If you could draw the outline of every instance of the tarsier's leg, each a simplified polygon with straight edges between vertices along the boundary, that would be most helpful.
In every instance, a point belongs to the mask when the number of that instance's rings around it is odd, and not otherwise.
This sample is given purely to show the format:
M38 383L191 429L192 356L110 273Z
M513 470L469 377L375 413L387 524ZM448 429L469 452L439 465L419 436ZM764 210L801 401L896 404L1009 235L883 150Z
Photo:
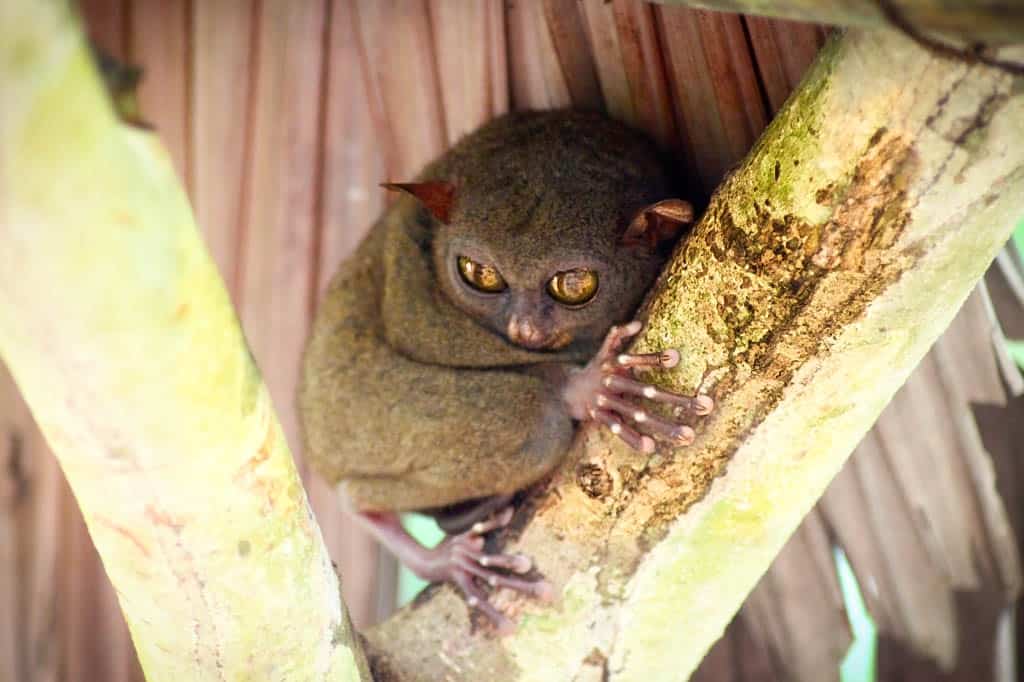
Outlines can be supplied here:
M610 330L597 354L586 367L573 375L566 384L563 395L573 417L582 421L590 420L602 423L631 447L644 452L653 452L656 446L654 436L684 445L694 442L695 434L692 428L657 415L634 403L630 399L643 398L654 402L673 406L677 417L687 414L701 416L709 414L715 405L709 396L702 395L691 397L680 396L634 379L631 372L636 369L671 368L678 364L680 357L678 351L671 349L659 353L641 354L619 353L623 344L642 330L642 323L634 321L626 325L614 327Z
M439 508L423 510L423 513L433 517L439 528L448 535L457 535L469 529L475 523L486 519L512 505L514 495L506 494L474 499Z
M466 532L446 537L436 548L428 548L421 545L406 532L395 513L359 513L358 515L373 535L416 575L427 581L451 581L461 589L469 606L478 610L491 620L502 635L514 631L514 624L492 605L477 581L485 583L492 588L509 588L548 602L553 596L553 590L547 582L527 580L512 574L522 574L531 570L532 562L528 557L518 554L489 554L484 551L485 534L508 525L513 515L513 507L507 507L485 520L475 523Z

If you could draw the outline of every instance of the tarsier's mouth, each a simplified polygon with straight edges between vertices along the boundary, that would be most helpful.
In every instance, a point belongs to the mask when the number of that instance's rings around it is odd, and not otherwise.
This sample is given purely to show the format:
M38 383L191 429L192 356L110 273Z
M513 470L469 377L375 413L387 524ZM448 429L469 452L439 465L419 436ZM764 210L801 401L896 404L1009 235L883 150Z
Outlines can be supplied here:
M506 326L506 335L509 341L516 345L533 350L558 350L568 345L574 339L570 331L562 330L549 334L544 333L541 327L529 318L516 314L511 314Z
M573 339L572 333L565 331L561 331L549 337L535 338L524 338L522 337L509 339L516 345L532 350L549 350L554 351L563 349L571 343Z

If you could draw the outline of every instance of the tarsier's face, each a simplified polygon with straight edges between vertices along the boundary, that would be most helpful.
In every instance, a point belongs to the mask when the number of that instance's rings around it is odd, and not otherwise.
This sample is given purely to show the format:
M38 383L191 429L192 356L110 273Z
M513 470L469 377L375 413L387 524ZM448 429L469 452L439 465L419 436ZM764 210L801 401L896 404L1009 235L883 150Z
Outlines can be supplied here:
M563 210L580 203L571 192L562 198L551 192L542 201L546 215L538 216L542 209L527 207L522 213L531 219L522 221L514 220L514 205L528 206L528 202L507 201L502 210L455 211L448 224L435 225L434 265L441 289L454 304L479 322L515 345L534 350L559 350L576 341L595 342L602 338L612 324L627 321L657 274L663 261L664 252L643 243L623 242L629 219L621 216L617 206L602 217L601 210ZM489 202L481 196L473 206L486 206ZM679 201L687 212L689 205Z
M464 284L477 296L505 299L503 307L512 311L507 317L506 335L512 343L533 349L560 349L569 344L574 336L572 328L582 320L575 312L593 303L598 292L600 278L597 269L586 265L560 270L554 268L565 267L566 263L554 263L546 270L553 271L542 283L526 281L524 286L510 286L496 264L480 262L466 255L456 256L456 267Z
M483 242L455 237L447 245L444 271L437 274L447 280L445 288L459 307L516 345L535 350L559 350L579 338L589 339L599 337L623 307L616 296L604 294L621 289L621 282L616 286L616 270L601 259L580 254L560 253L555 248L545 257L525 261L514 254L502 253Z
M526 114L485 127L453 148L442 163L427 170L428 181L392 187L414 194L431 215L433 262L441 291L459 308L515 345L535 350L559 350L576 341L599 341L611 325L628 319L655 278L674 237L692 218L692 208L684 200L670 199L667 181L653 146L642 136L602 117L583 113L564 115Z

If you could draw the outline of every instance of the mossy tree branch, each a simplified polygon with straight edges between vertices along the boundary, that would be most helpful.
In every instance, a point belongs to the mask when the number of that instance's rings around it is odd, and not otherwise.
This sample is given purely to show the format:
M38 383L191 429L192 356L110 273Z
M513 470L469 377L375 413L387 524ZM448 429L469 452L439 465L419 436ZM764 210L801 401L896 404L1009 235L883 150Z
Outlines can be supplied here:
M249 353L225 288L203 245L169 159L150 134L119 124L105 97L83 37L66 3L53 0L0 2L0 306L0 350L67 476L127 619L148 680L343 680L370 679L340 598L339 585L260 374Z
M889 24L904 25L911 30L935 34L972 43L982 43L996 46L1024 42L1024 5L990 0L654 0L666 4L683 4L699 8L759 15L810 22L844 26L879 27Z
M448 588L439 589L370 634L372 656L384 679L650 680L681 679L692 671L898 387L951 319L1024 212L1024 103L1024 81L1000 70L942 59L895 31L851 31L829 43L802 84L740 167L720 187L690 239L678 249L646 307L649 325L639 349L682 348L685 361L662 379L687 393L699 387L714 394L719 409L698 428L698 441L688 449L642 458L597 431L586 431L557 477L531 501L532 520L515 534L513 547L532 556L562 597L554 608L513 601L510 607L522 612L519 632L500 641L470 627L463 602Z

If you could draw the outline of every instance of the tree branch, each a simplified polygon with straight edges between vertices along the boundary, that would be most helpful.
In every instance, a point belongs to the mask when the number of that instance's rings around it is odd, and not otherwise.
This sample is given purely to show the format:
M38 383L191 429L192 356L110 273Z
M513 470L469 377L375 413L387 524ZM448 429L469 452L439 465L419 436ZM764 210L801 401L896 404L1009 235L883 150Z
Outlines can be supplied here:
M0 337L0 350L70 482L125 614L142 664L150 680L290 679L370 679L340 597L339 586L260 374L250 355L221 280L202 243L168 157L148 133L119 124L101 87L76 21L63 1L0 2Z
M991 68L942 59L894 31L852 32L829 43L803 83L738 170L722 184L692 236L678 249L646 307L650 323L639 350L679 346L685 360L663 380L679 390L710 389L719 408L700 428L695 446L645 459L595 431L585 432L556 478L529 504L533 519L511 543L531 556L562 596L554 607L514 601L511 607L522 612L519 632L501 641L471 629L464 604L450 588L441 588L369 634L379 679L596 679L629 680L679 679L691 672L889 399L953 316L1024 211L1024 120L1024 81Z
M734 12L825 24L871 28L893 25L903 30L910 26L914 32L932 32L948 38L965 41L971 44L1010 45L1024 41L1024 5L1007 2L990 2L986 0L653 0L666 4L683 4L697 8Z

